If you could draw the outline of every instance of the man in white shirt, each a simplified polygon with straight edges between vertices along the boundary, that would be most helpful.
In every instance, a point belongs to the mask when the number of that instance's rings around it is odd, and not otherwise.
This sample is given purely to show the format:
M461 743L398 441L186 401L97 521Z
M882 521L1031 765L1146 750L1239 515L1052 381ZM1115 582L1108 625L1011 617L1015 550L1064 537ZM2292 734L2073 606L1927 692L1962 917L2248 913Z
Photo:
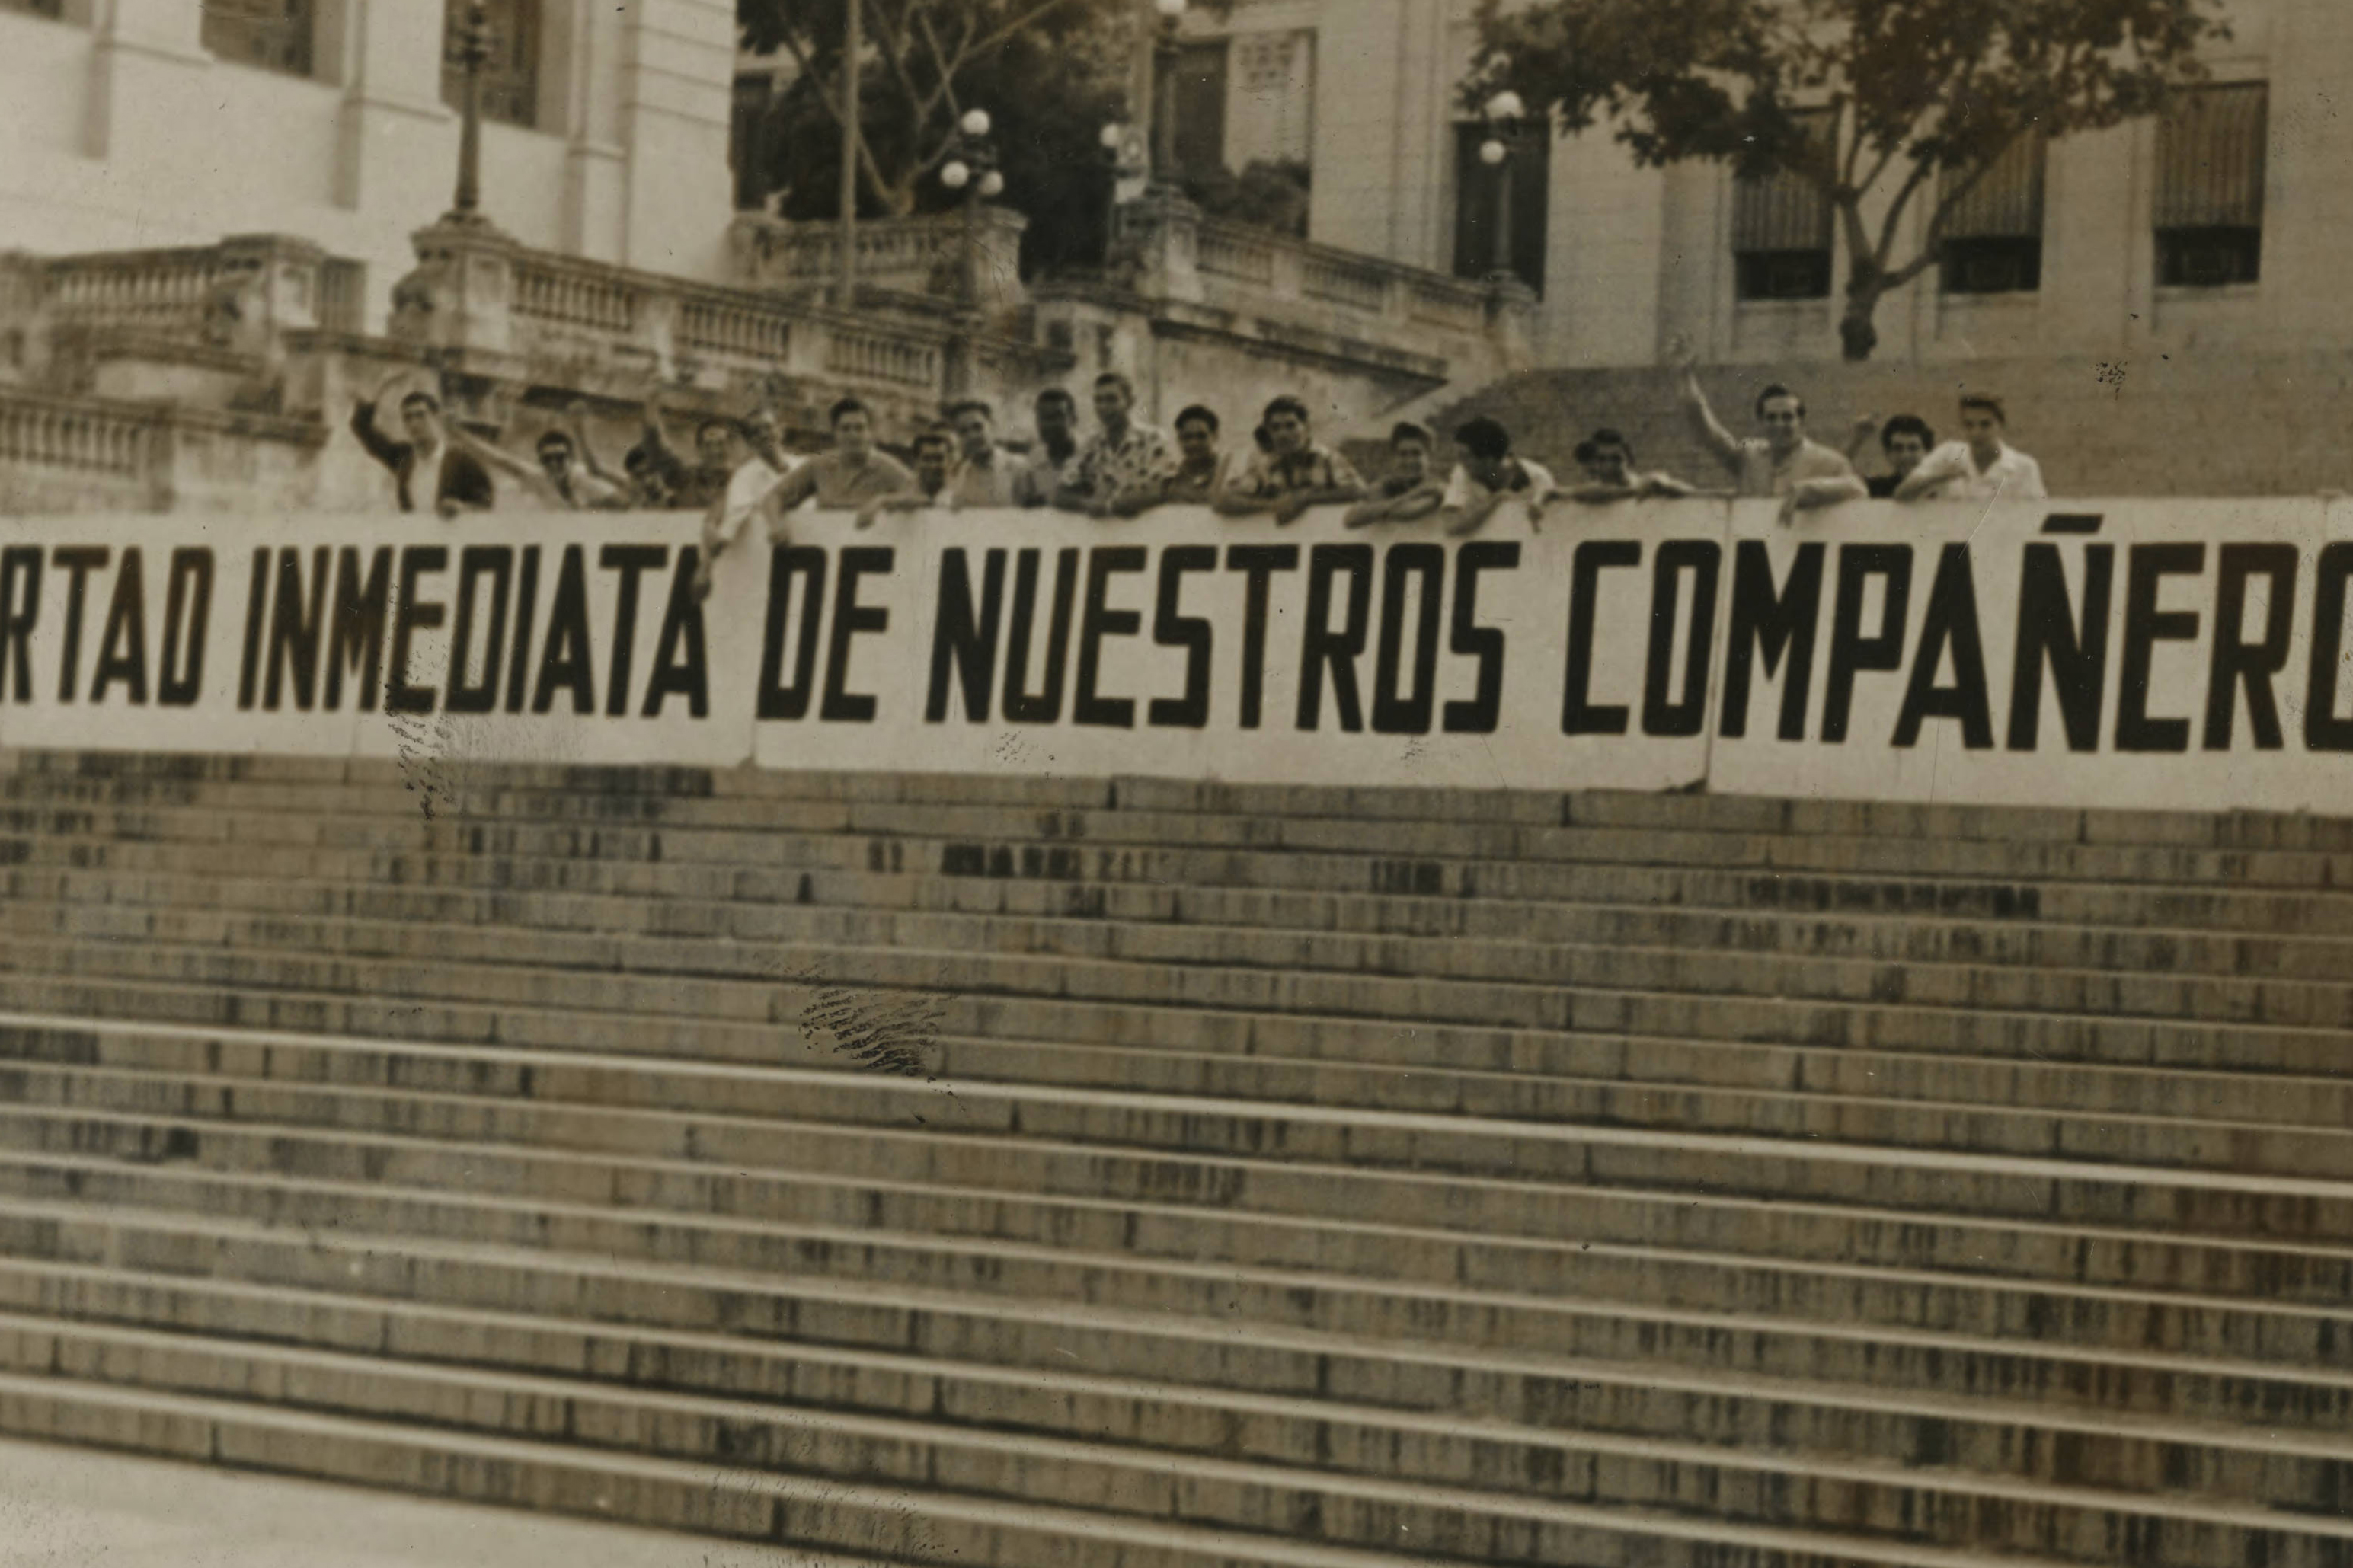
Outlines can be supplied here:
M1999 399L1989 395L1969 395L1959 401L1963 439L1942 444L1922 459L1895 489L1894 499L1904 501L1926 499L2029 500L2046 499L2047 494L2038 463L2031 457L2008 447L2003 439L2007 413Z
M779 423L774 412L763 405L745 417L736 430L745 450L728 479L724 490L707 510L702 535L702 556L694 581L698 597L709 594L716 559L737 542L756 507L797 464L782 449Z
M1452 470L1438 513L1448 535L1463 535L1482 528L1504 501L1518 500L1524 504L1531 532L1539 531L1545 501L1559 488L1553 475L1538 464L1511 455L1511 437L1504 426L1492 418L1477 417L1455 430L1455 441L1462 458Z

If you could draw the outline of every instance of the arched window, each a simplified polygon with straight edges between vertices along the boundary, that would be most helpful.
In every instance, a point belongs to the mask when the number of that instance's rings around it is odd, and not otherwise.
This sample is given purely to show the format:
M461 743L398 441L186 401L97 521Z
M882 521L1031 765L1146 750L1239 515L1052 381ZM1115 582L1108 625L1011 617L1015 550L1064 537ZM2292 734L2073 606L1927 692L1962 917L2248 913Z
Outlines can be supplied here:
M541 0L489 0L485 9L490 30L490 57L482 71L482 111L485 119L530 129L538 122L539 78L543 39ZM458 29L470 9L470 0L446 0L442 89L443 100L454 108L462 102L463 69L456 63Z

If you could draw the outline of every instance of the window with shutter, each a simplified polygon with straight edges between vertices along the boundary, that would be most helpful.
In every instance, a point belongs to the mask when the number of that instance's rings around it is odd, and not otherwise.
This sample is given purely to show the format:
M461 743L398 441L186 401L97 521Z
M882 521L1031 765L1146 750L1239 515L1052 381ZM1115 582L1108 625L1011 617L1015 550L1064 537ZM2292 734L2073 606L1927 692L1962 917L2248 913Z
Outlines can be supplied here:
M490 56L481 71L482 110L484 119L530 129L537 123L540 58L543 34L540 0L490 0L485 9L490 29ZM457 31L469 8L468 0L446 0L442 95L445 102L455 108L462 101L463 71L456 62Z
M305 77L313 74L313 0L203 0L200 37L205 49L222 60Z
M2268 84L2253 82L2205 87L2180 92L2158 123L2155 223L2158 281L2170 287L2210 287L2257 281L2260 275L2268 127Z
M1953 204L1945 219L1941 257L1942 289L1948 293L1993 293L2039 290L2042 260L2047 142L2038 134L2013 142ZM1947 173L1946 189L1957 189L1962 178Z
M1762 177L1739 179L1735 182L1733 227L1736 298L1743 300L1819 299L1830 296L1832 272L1833 209L1821 185L1797 172L1782 170ZM1831 156L1836 128L1834 110L1809 110L1799 116L1808 138L1826 162Z

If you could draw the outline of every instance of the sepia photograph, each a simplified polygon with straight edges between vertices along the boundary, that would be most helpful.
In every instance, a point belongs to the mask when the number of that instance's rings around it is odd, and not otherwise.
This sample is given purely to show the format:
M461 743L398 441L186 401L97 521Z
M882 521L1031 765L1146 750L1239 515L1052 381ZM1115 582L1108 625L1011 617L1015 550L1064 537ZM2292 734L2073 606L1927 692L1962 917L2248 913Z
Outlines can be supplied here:
M0 0L0 1568L2353 1568L2353 0Z

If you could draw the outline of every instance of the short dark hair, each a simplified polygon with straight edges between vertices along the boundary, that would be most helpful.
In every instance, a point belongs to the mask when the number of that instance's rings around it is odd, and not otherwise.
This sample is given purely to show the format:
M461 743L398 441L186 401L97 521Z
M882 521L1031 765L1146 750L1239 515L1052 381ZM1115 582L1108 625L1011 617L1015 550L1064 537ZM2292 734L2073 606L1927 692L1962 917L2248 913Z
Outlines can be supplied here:
M977 413L993 424L995 419L995 412L992 405L986 400L977 398L966 398L949 405L944 411L944 417L951 421L958 419L967 413Z
M1916 436L1925 449L1933 449L1936 444L1935 432L1924 418L1914 415L1905 414L1890 417L1882 427L1879 439L1883 450L1890 447L1894 437L1904 435Z
M552 448L558 447L570 451L576 449L575 441L566 432L557 429L550 429L542 433L535 443L535 450L543 454Z
M1273 417L1282 413L1292 414L1303 426L1312 424L1311 416L1303 401L1295 395L1286 394L1278 396L1267 405L1262 416L1265 421L1271 422Z
M1402 421L1394 426L1388 437L1388 444L1392 448L1408 442L1419 442L1426 447L1434 447L1436 444L1433 432L1423 425L1410 421Z
M918 432L912 445L918 453L927 445L935 446L953 451L954 447L954 434L944 426L932 426Z
M1499 421L1480 416L1457 427L1454 433L1455 443L1472 456L1485 458L1500 458L1510 455L1511 438L1508 431Z
M442 405L438 396L433 393L420 389L413 389L401 398L399 407L404 414L410 406L421 404L437 416L442 412Z
M1058 386L1049 386L1037 393L1034 402L1034 407L1042 408L1052 404L1060 404L1076 411L1076 400L1073 395L1065 388Z
M833 404L829 409L828 417L829 428L838 428L843 420L852 415L864 415L871 421L872 414L869 405L855 396L845 396Z
M1635 460L1634 452L1630 443L1623 434L1612 427L1601 427L1595 430L1574 449L1574 459L1581 464L1592 461L1606 448L1615 447L1624 452L1630 465Z
M1205 423L1212 435L1218 434L1221 427L1219 416L1213 410L1204 405L1195 404L1185 408L1177 415L1173 426L1180 431L1188 423Z
M1134 381L1123 372L1106 370L1094 378L1093 385L1097 390L1108 385L1117 385L1132 398L1137 395Z
M1758 394L1754 405L1754 414L1760 418L1763 415L1766 404L1778 397L1787 397L1796 403L1798 415L1802 418L1806 413L1804 399L1784 384L1775 383L1767 385Z
M1264 424L1260 424L1252 430L1252 438L1256 447L1262 452L1271 452L1271 438L1269 431Z
M1970 394L1962 395L1957 405L1964 412L1974 408L1990 413L2000 424L2007 425L2006 408L1999 397L1989 394Z

